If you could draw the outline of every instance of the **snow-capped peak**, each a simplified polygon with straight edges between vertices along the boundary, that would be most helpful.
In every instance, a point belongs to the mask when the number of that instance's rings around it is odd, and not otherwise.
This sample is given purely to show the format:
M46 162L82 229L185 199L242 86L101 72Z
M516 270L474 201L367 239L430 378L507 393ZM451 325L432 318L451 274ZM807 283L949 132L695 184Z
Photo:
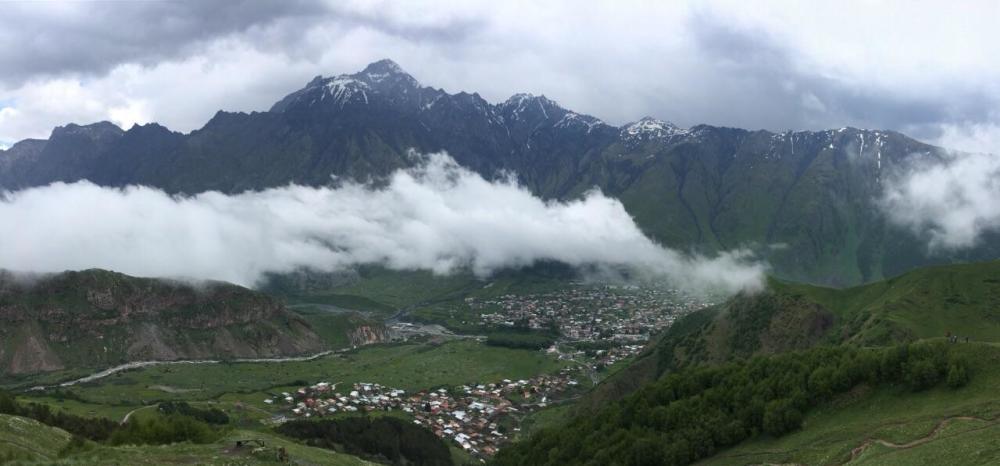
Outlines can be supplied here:
M407 74L397 63L390 59L383 59L370 64L361 72L364 74Z
M503 112L510 118L514 120L520 120L523 114L528 113L528 115L539 115L545 120L561 118L567 111L560 106L555 102L542 95L538 96L528 93L519 93L512 96L506 101L499 106Z
M390 87L401 86L405 88L413 88L420 87L419 82L406 72L397 64L393 61L388 59L385 59L369 64L365 69L358 73L350 76L364 81L373 86L386 86Z
M425 98L421 85L392 60L384 59L370 64L361 71L353 74L344 74L333 77L316 76L302 89L287 96L273 106L270 111L283 112L296 105L303 105L307 106L320 105L326 106L331 104L341 107L358 104L365 105L372 103L374 99L381 99L385 101L421 104Z
M557 103L548 98L543 95L536 96L530 93L517 93L512 96L502 104L505 107L519 109L531 104L547 107L560 107Z
M626 125L624 129L629 135L650 134L657 137L669 133L676 132L679 128L675 125L669 122L653 118L647 116L635 122Z
M654 139L665 139L688 134L689 130L680 128L672 123L650 117L644 117L638 121L622 126L621 137L627 141L642 141Z

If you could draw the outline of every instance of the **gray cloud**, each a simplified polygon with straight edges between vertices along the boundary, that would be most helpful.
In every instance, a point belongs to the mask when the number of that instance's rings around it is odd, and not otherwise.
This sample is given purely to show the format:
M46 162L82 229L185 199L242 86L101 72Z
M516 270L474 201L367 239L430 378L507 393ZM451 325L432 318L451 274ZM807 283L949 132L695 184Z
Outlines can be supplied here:
M89 183L59 184L6 194L0 199L0 218L19 227L4 232L0 244L0 267L22 271L43 272L100 267L137 275L220 279L251 286L267 272L288 272L303 268L321 271L341 270L360 264L380 264L392 269L425 269L444 274L465 268L484 276L500 268L525 266L541 260L557 260L574 266L624 268L694 290L731 292L761 288L765 267L740 250L711 257L688 255L659 246L643 235L619 201L594 192L570 202L545 202L510 179L491 182L459 166L445 154L433 154L415 169L396 172L382 188L348 182L335 188L284 187L229 196L211 191L191 197L172 197L152 188L132 187L121 190L99 187Z
M932 139L940 136L942 125L961 119L965 121L988 121L998 99L988 93L988 89L950 89L944 93L912 93L904 86L893 90L846 81L829 76L801 63L794 45L782 41L766 29L734 26L723 17L705 13L693 15L690 20L692 36L696 45L722 82L709 87L714 92L722 92L725 97L716 99L714 108L704 117L711 120L730 119L737 122L737 126L771 129L821 129L848 126L902 130L916 137Z
M4 2L0 7L6 25L0 32L0 103L0 141L45 136L54 125L109 119L128 127L133 122L157 121L184 132L200 127L217 110L262 110L315 75L355 72L376 59L392 58L426 84L452 91L476 91L494 102L520 91L544 94L575 110L590 113L617 125L649 114L687 126L699 123L778 130L853 126L899 130L923 139L939 138L945 125L997 123L991 110L1000 102L1000 67L994 58L1000 51L1000 36L990 18L991 2L971 3L964 9L919 8L908 5L851 1L825 5L803 2L766 4L721 0L709 2L543 2L391 2L259 1L221 2L189 1L161 2Z
M194 54L208 41L233 34L253 30L264 30L270 26L300 27L310 19L323 16L330 11L319 2L308 0L292 0L276 2L234 1L171 0L167 1L117 2L107 1L58 3L50 2L5 2L0 5L0 12L4 19L4 28L0 30L0 61L5 65L0 80L15 83L28 79L67 73L102 74L122 63L154 65L162 61ZM289 19L297 19L296 24L279 24Z

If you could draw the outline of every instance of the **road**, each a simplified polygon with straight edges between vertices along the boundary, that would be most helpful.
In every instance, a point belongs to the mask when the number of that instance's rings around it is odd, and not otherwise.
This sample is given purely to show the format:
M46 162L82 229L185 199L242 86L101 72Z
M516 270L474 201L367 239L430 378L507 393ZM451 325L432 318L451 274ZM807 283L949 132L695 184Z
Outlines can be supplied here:
M67 387L104 378L119 372L135 369L163 365L190 364L218 364L225 361L219 360L171 360L167 361L136 361L105 369L87 376L55 385L31 387L30 391L36 391L59 387ZM239 363L272 363L308 361L320 358L343 350L330 350L306 356L275 358L248 358L228 360L224 362Z

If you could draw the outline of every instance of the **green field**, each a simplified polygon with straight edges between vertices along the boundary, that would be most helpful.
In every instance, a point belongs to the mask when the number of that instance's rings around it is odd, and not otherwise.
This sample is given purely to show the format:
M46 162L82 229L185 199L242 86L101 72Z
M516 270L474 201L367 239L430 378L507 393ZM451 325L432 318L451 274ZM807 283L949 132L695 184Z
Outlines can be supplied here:
M540 352L489 346L470 339L440 343L423 343L374 346L304 362L262 363L242 363L157 366L123 373L72 388L86 403L69 400L63 402L67 409L82 414L92 411L117 418L125 407L134 407L162 400L213 400L221 397L225 401L244 399L258 404L268 390L326 381L342 383L371 382L412 391L442 386L523 378L560 369L564 364ZM31 395L22 398L27 401L39 399L51 404L55 401L50 398Z

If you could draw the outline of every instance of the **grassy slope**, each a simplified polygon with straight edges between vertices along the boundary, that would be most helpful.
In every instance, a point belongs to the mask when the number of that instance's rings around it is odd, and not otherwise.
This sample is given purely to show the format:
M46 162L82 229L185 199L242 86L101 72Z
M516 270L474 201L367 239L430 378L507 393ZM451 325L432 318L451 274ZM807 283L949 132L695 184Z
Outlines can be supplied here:
M946 336L949 332L975 341L1000 342L1000 261L944 266L922 269L891 279L853 288L837 289L770 280L767 292L737 296L717 309L702 311L700 316L692 316L693 325L682 326L684 331L673 330L664 335L657 348L659 372L682 363L723 362L730 358L800 349L819 344L836 344L881 345Z
M318 448L310 447L266 433L254 431L234 431L218 442L206 445L180 444L157 446L138 446L98 447L93 450L69 456L63 461L56 464L130 465L147 464L151 465L174 464L229 465L236 464L286 464L276 461L274 448L285 447L291 459L299 464L344 466L373 464L352 456ZM236 451L231 450L236 439L263 439L270 450L254 455L246 448Z
M300 295L289 297L289 303L293 305L298 304L324 304L333 306L348 310L359 311L376 315L391 316L397 309L392 306L388 305L363 296L346 294L328 293L321 292L304 295Z
M801 430L779 438L762 437L739 445L700 463L706 465L739 465L755 463L792 463L816 465L839 464L879 465L886 464L926 465L945 464L995 464L1000 461L1000 449L994 440L1000 432L1000 400L996 395L996 387L1000 385L1000 346L979 343L958 345L972 363L972 379L968 385L957 390L942 387L915 393L903 387L878 390L870 393L858 390L808 414ZM970 416L994 421L957 420L950 423L927 442L908 449L897 449L874 445L864 450L854 461L850 461L852 450L864 444L867 439L883 439L896 444L904 444L925 437L943 420L955 416Z
M63 430L47 426L31 419L16 416L0 415L0 458L24 460L40 460L47 461L57 458L57 452L69 442L71 435Z
M308 306L301 306L294 309L310 326L313 330L324 342L330 349L339 349L351 346L348 334L361 326L381 326L382 324L369 319L361 314L352 312L334 313Z
M47 426L30 419L0 414L0 455L8 455L13 452L19 464L127 465L142 464L205 464L209 465L238 464L282 464L275 461L274 450L253 456L248 449L230 451L236 439L262 439L270 448L285 447L291 459L299 464L348 465L372 464L354 457L327 450L305 446L265 432L236 430L226 435L224 439L212 444L198 445L188 443L157 446L126 446L112 447L89 443L88 448L59 457L59 453L69 442L71 435L63 430Z
M470 275L459 274L444 276L440 276L424 271L391 271L379 269L366 270L362 280L336 289L334 294L344 297L351 296L372 301L393 308L402 308L437 299L460 292L477 283L476 279Z
M885 324L901 329L916 339L940 337L949 332L981 341L1000 341L1000 261L923 268L888 280L862 286L840 290L806 285L775 282L771 284L779 291L792 294L800 294L835 312L844 321L861 317L868 323L857 337L860 341L878 339Z

